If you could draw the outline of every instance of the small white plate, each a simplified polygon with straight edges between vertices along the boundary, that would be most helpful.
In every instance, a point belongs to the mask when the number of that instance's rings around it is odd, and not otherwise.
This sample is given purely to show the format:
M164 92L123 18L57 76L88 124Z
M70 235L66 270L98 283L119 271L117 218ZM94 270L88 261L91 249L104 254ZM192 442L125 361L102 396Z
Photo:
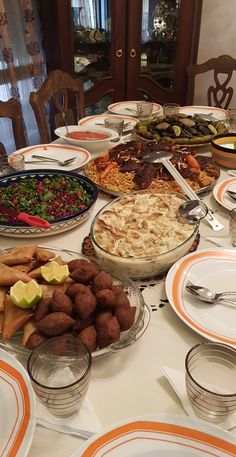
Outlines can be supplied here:
M225 121L227 115L227 111L221 108L214 107L208 106L181 106L179 112L181 113L188 114L186 115L203 114L207 115L211 114L217 119Z
M135 110L136 112L137 107L137 103L141 100L138 101L125 101L114 103L108 106L108 110L112 113L114 114L125 115L129 116L136 117L135 111L133 114L129 109ZM162 112L162 106L156 103L153 103L153 115L161 114Z
M236 202L232 198L228 196L226 191L228 190L235 191L236 193L236 177L232 177L227 179L222 182L220 182L214 187L213 191L213 195L215 199L220 205L229 210L236 207Z
M26 371L23 367L13 356L0 348L0 396L1 400L0 417L0 456L5 457L26 457L28 453L33 437L35 426L36 415L35 396L30 380Z
M76 147L68 145L64 145L56 144L50 143L52 144L45 144L41 145L31 146L18 150L9 156L8 161L11 166L11 158L16 155L20 154L24 155L25 159L25 170L42 169L57 169L66 171L70 171L78 169L85 165L91 158L90 153L86 150L80 147ZM46 158L51 158L63 161L70 158L75 157L75 160L67 166L61 166L54 162L49 162L45 161L39 162L37 161L41 159L32 158L32 155L38 155L42 156ZM35 161L35 163L26 163L29 161Z
M124 120L124 124L130 124L124 128L124 132L132 130L136 124L138 120L133 118L129 116L123 116L108 114L104 114L102 115L98 115L88 116L83 118L79 120L78 124L81 126L100 127L104 127L104 123L105 119L117 119Z
M175 263L168 272L165 285L168 299L174 311L185 323L189 327L193 330L209 340L224 343L236 347L236 337L235 314L236 310L235 306L221 303L211 304L204 303L185 290L185 285L188 280L195 284L205 286L217 292L230 291L236 291L236 285L235 281L236 273L236 250L228 248L214 248L199 250L184 257Z
M109 457L183 457L231 457L236 455L236 438L230 433L226 432L219 428L208 423L187 417L167 414L159 414L159 415L135 417L119 423L92 437L74 453L72 457L100 457L104 456Z

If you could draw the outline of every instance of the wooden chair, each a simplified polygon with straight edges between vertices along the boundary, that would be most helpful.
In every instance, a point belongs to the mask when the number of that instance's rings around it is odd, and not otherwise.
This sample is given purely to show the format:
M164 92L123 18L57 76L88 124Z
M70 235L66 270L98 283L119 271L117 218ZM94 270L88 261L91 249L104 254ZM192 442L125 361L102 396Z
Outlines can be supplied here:
M64 116L68 125L77 124L78 119L84 116L84 95L83 84L81 80L75 79L68 74L63 72L60 70L55 70L48 75L41 87L37 92L31 92L29 100L35 115L42 144L50 142L53 135L53 129L65 125ZM48 118L46 111L48 103L49 109L49 116ZM69 107L70 104L73 107Z
M8 118L11 120L16 149L20 149L26 147L27 143L26 144L25 129L24 122L23 118L21 104L16 98L12 98L7 101L0 101L0 118ZM1 145L1 154L4 148L3 145Z
M194 102L194 91L196 84L196 76L210 71L213 71L214 82L208 87L207 92L207 104L210 106L214 106L222 108L227 109L231 101L233 94L233 87L227 87L232 77L234 71L236 71L236 59L233 58L227 55L222 55L217 58L213 58L209 60L202 64L197 64L191 65L187 68L188 80L187 100L187 104L192 105ZM221 78L223 74L225 77ZM220 78L222 81L221 83Z

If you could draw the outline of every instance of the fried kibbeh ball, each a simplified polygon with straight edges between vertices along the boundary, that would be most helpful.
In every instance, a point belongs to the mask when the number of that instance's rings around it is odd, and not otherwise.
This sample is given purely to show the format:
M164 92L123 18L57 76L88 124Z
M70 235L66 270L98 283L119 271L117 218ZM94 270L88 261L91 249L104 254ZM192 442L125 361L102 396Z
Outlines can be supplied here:
M91 316L94 312L97 306L97 302L96 298L93 294L89 288L86 289L88 290L82 293L78 293L75 297L74 302L76 310L78 317L84 320Z
M105 289L112 289L112 282L113 284L112 276L104 271L102 271L96 275L93 280L93 289L96 293L98 290Z
M63 312L52 312L46 316L36 324L39 331L40 332L50 337L57 336L61 335L68 331L71 327L72 328L76 321L69 316Z
M73 300L75 296L79 293L83 293L83 292L87 291L87 286L84 285L79 283L73 283L66 291L66 295L68 295Z
M26 343L26 347L31 350L35 349L35 348L48 339L46 336L38 332L33 332L29 337Z
M63 312L68 315L71 316L72 316L73 308L72 302L70 298L70 297L65 294L62 293L55 290L53 293L52 299L51 300L50 305L52 312Z
M122 292L116 296L115 312L118 308L130 308L130 303L128 298L125 292L124 291Z
M34 321L37 322L39 321L47 315L50 311L50 305L51 299L49 298L40 298L42 299L38 302L37 306L34 311Z
M81 261L87 263L84 263L79 266L79 264L75 269L74 268L70 274L70 278L77 282L81 282L83 284L89 284L98 273L99 275L100 269L95 264L87 261Z
M100 349L104 348L117 341L120 339L120 327L117 318L114 316L109 320L102 326L100 326L99 330L97 333L97 342Z
M112 290L116 296L123 292L124 292L124 285L121 283L122 284L112 285Z
M96 350L97 344L97 332L94 326L92 324L81 331L78 336L78 339L84 343L86 345L90 352L94 352Z
M119 323L121 331L125 331L131 328L134 322L136 310L136 306L135 308L134 306L129 308L121 307L116 310L115 315Z
M78 333L79 333L84 329L89 326L93 324L93 321L92 316L91 316L86 319L80 319L76 320L76 322L73 327L73 330Z
M80 268L85 265L87 265L88 261L84 259L76 259L72 260L67 263L69 270L70 273L75 270L75 269Z
M102 290L98 290L95 295L98 303L99 308L102 309L111 308L115 306L116 302L116 296L112 290L110 289L100 289Z
M113 316L112 312L108 311L106 311L98 313L95 319L95 327L99 333L100 328L102 329Z

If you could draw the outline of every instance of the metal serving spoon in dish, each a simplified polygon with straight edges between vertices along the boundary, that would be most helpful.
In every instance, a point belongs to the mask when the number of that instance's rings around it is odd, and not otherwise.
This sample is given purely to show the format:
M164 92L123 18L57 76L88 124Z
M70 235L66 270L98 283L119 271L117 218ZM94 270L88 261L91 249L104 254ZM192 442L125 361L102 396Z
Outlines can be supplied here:
M150 163L157 163L161 162L167 169L189 198L191 202L185 202L179 207L180 215L184 220L190 224L195 223L206 217L206 219L214 231L221 231L224 227L209 210L205 204L192 189L171 162L170 160L173 154L164 150L162 151L155 151L148 154L142 157L142 161ZM195 205L193 207L193 201L195 201ZM193 209L195 210L193 218ZM201 207L198 210L197 207Z
M216 302L223 301L226 303L235 305L236 307L236 292L227 292L217 293L211 290L206 287L200 285L196 285L191 282L192 281L187 281L186 285L185 287L187 291L196 296L201 300L207 303L211 303L212 304ZM228 301L227 297L232 297L235 296L235 301L229 300Z
M77 157L70 158L63 161L58 160L53 158L46 157L38 155L31 155L32 158L40 159L42 160L34 161L27 161L24 163L32 163L47 162L54 162L58 164L60 166L64 166L68 165L73 162L76 158Z
M236 192L235 191L227 190L226 191L227 195L234 200L236 200Z

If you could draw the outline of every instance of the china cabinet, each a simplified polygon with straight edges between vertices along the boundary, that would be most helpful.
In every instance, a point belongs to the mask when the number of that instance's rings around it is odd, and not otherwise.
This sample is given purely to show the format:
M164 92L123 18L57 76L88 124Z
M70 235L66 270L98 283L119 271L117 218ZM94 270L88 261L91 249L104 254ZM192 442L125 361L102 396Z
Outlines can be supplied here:
M105 98L107 104L116 101L128 99L149 99L162 103L169 101L174 101L184 105L186 93L186 67L196 60L201 13L202 0L49 0L38 0L41 17L48 71L58 68L80 78L84 81L86 107Z

